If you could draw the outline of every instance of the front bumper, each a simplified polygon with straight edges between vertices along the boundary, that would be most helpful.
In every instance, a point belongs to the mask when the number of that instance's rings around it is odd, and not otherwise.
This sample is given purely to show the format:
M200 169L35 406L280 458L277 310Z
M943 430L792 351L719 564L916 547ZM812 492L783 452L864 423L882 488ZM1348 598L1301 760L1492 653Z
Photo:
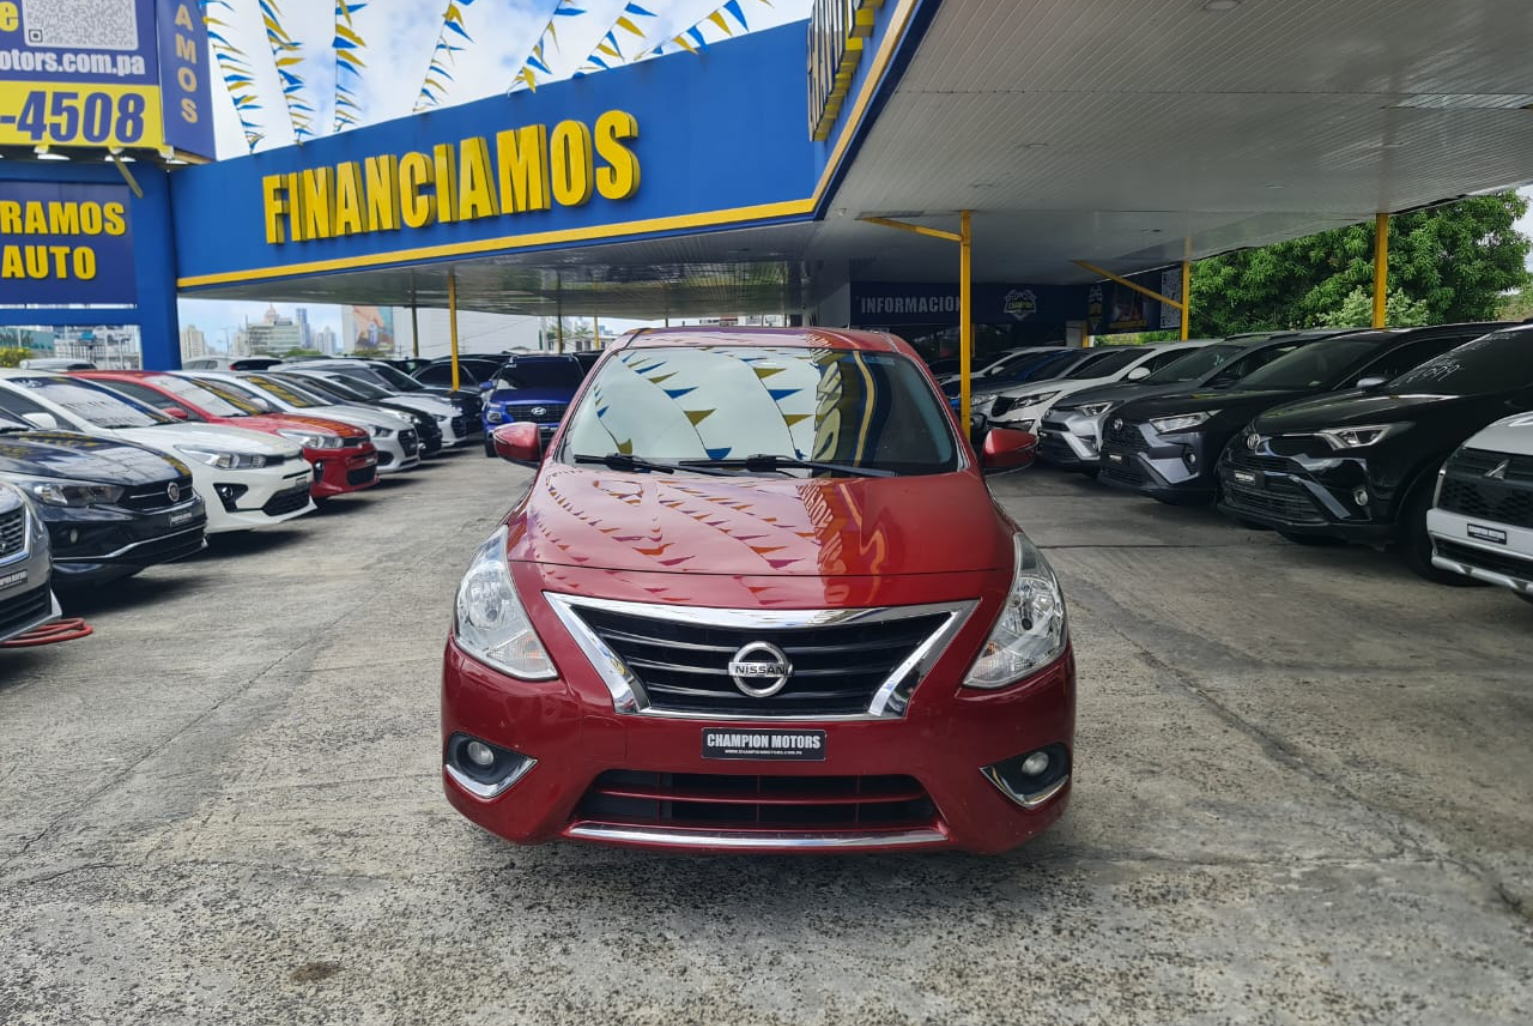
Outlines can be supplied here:
M448 799L462 814L488 831L520 844L572 839L658 849L770 852L889 850L951 848L994 854L1022 844L1058 819L1069 801L1069 775L1034 807L1022 807L981 773L983 768L1050 745L1073 757L1075 671L1072 651L1011 687L989 692L957 686L993 621L997 608L987 597L967 620L917 689L904 716L783 719L617 713L608 687L544 602L528 611L562 674L555 679L531 683L512 678L471 659L450 639L444 657L442 703L443 785ZM824 730L823 759L816 761L705 758L703 730ZM496 797L479 798L449 771L445 758L450 741L459 735L474 738L535 760L523 776ZM954 581L905 582L881 578L886 591L851 595L851 604L894 592L892 605L963 599L995 586L981 575L953 575ZM867 795L897 779L908 802L896 818L863 809L881 800ZM806 818L790 822L773 813L773 803L807 809ZM653 812L642 817L621 811L637 794ZM644 575L601 578L612 589ZM652 800L658 788L678 800Z
M188 502L148 514L111 507L58 507L39 504L36 508L49 533L53 565L53 579L56 584L78 584L103 581L135 573L143 569L196 554L205 547L206 510L199 496Z
M51 561L42 522L22 507L20 547L0 558L0 641L4 641L58 617L61 611L50 589ZM13 510L8 515L14 518L18 511Z
M1219 510L1230 517L1290 534L1333 538L1361 544L1380 545L1393 541L1397 533L1396 523L1378 513L1389 504L1382 500L1376 501L1365 468L1357 460L1316 460L1312 470L1296 459L1232 449L1221 458L1216 469L1220 485ZM1349 494L1357 487L1367 488L1371 501L1359 506Z
M1043 463L1064 469L1084 471L1095 470L1100 466L1101 436L1101 417L1091 417L1067 411L1053 410L1039 422L1037 433L1039 440L1038 457Z
M1138 492L1169 503L1186 504L1204 504L1212 501L1217 493L1213 468L1225 441L1222 437L1215 438L1203 432L1189 431L1162 436L1147 423L1124 421L1121 427L1108 429L1103 438L1099 480L1112 486Z
M312 493L313 470L305 460L297 459L259 470L223 471L201 465L192 467L195 485L208 510L207 533L212 534L249 530L285 522L314 509L312 501L298 501L298 497L308 498Z
M1440 569L1463 574L1471 578L1507 588L1525 596L1533 597L1533 529L1481 519L1477 520L1435 507L1428 513L1427 528L1434 544L1433 565ZM1504 542L1488 539L1505 538Z
M364 445L338 450L306 450L306 456L314 467L315 477L311 492L316 499L332 497L366 488L378 483L376 448L369 442Z
M391 438L381 439L374 436L373 440L376 451L377 468L379 475L387 475L411 469L420 465L420 446L418 437L413 430L396 432Z

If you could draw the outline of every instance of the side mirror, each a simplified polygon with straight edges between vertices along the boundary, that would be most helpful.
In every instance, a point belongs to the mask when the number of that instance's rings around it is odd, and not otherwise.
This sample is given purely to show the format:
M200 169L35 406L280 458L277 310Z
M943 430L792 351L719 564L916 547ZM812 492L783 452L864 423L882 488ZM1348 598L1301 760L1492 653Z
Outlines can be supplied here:
M981 454L981 466L985 472L994 472L1030 466L1033 462L1037 444L1037 437L1030 433L1004 428L992 428L984 437Z
M1361 379L1357 383L1357 388L1371 391L1379 388L1386 384L1388 379L1383 376L1378 376L1367 376Z
M187 421L191 419L187 411L177 405L161 408L161 412L174 419L181 421Z
M59 429L59 423L55 416L46 412L29 412L21 415L27 422L44 431L54 431Z
M493 448L499 457L510 462L526 465L537 465L542 460L542 449L539 425L528 422L518 422L497 427L492 433Z
M1141 365L1130 370L1125 377L1125 381L1140 381L1147 377L1151 374L1151 370L1146 366Z

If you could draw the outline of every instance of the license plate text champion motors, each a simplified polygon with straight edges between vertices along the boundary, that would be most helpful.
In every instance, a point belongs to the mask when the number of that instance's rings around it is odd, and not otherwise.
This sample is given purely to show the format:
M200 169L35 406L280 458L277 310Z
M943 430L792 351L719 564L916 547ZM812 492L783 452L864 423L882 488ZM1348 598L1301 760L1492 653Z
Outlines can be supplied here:
M726 729L722 728L705 728L702 733L702 757L708 759L798 761L825 761L825 730Z

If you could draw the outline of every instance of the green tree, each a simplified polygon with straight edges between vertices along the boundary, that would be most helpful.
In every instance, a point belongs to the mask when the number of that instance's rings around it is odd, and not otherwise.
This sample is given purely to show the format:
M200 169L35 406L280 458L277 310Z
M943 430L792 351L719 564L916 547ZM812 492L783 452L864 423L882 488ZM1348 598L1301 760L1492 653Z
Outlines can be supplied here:
M1427 326L1432 323L1431 313L1425 300L1412 299L1399 289L1392 289L1386 295L1386 323L1392 327L1406 328ZM1348 327L1371 324L1373 309L1373 298L1370 291L1358 288L1348 295L1337 310L1322 326L1333 327Z
M1240 332L1340 324L1340 316L1355 292L1371 297L1375 227L1371 223L1336 229L1295 240L1206 260L1197 264L1193 277L1193 335L1222 336ZM1398 215L1391 219L1388 291L1401 294L1402 312L1421 310L1427 324L1494 319L1503 305L1505 292L1529 284L1526 262L1531 242L1513 228L1516 221L1527 209L1527 203L1513 192L1469 198L1437 208ZM1368 325L1372 313L1355 323Z
M15 347L0 348L0 368L14 368L19 367L21 361L30 358L31 354L30 349Z
M320 350L300 347L292 347L283 353L284 358L295 358L320 357L324 355Z
M1533 319L1533 283L1528 283L1515 292L1502 297L1502 304L1498 316L1500 320L1519 321Z

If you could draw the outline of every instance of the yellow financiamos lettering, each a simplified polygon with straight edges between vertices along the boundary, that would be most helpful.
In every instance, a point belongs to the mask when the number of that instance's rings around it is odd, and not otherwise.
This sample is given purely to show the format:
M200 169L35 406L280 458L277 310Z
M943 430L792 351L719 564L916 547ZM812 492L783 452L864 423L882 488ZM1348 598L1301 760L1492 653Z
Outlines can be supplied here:
M369 158L262 178L266 241L273 245L470 221L587 204L595 194L613 202L633 197L640 185L640 164L631 144L640 133L636 117L624 111L607 111L591 125L569 119L554 126L530 125L501 131L492 138L474 137L437 145L430 150Z

